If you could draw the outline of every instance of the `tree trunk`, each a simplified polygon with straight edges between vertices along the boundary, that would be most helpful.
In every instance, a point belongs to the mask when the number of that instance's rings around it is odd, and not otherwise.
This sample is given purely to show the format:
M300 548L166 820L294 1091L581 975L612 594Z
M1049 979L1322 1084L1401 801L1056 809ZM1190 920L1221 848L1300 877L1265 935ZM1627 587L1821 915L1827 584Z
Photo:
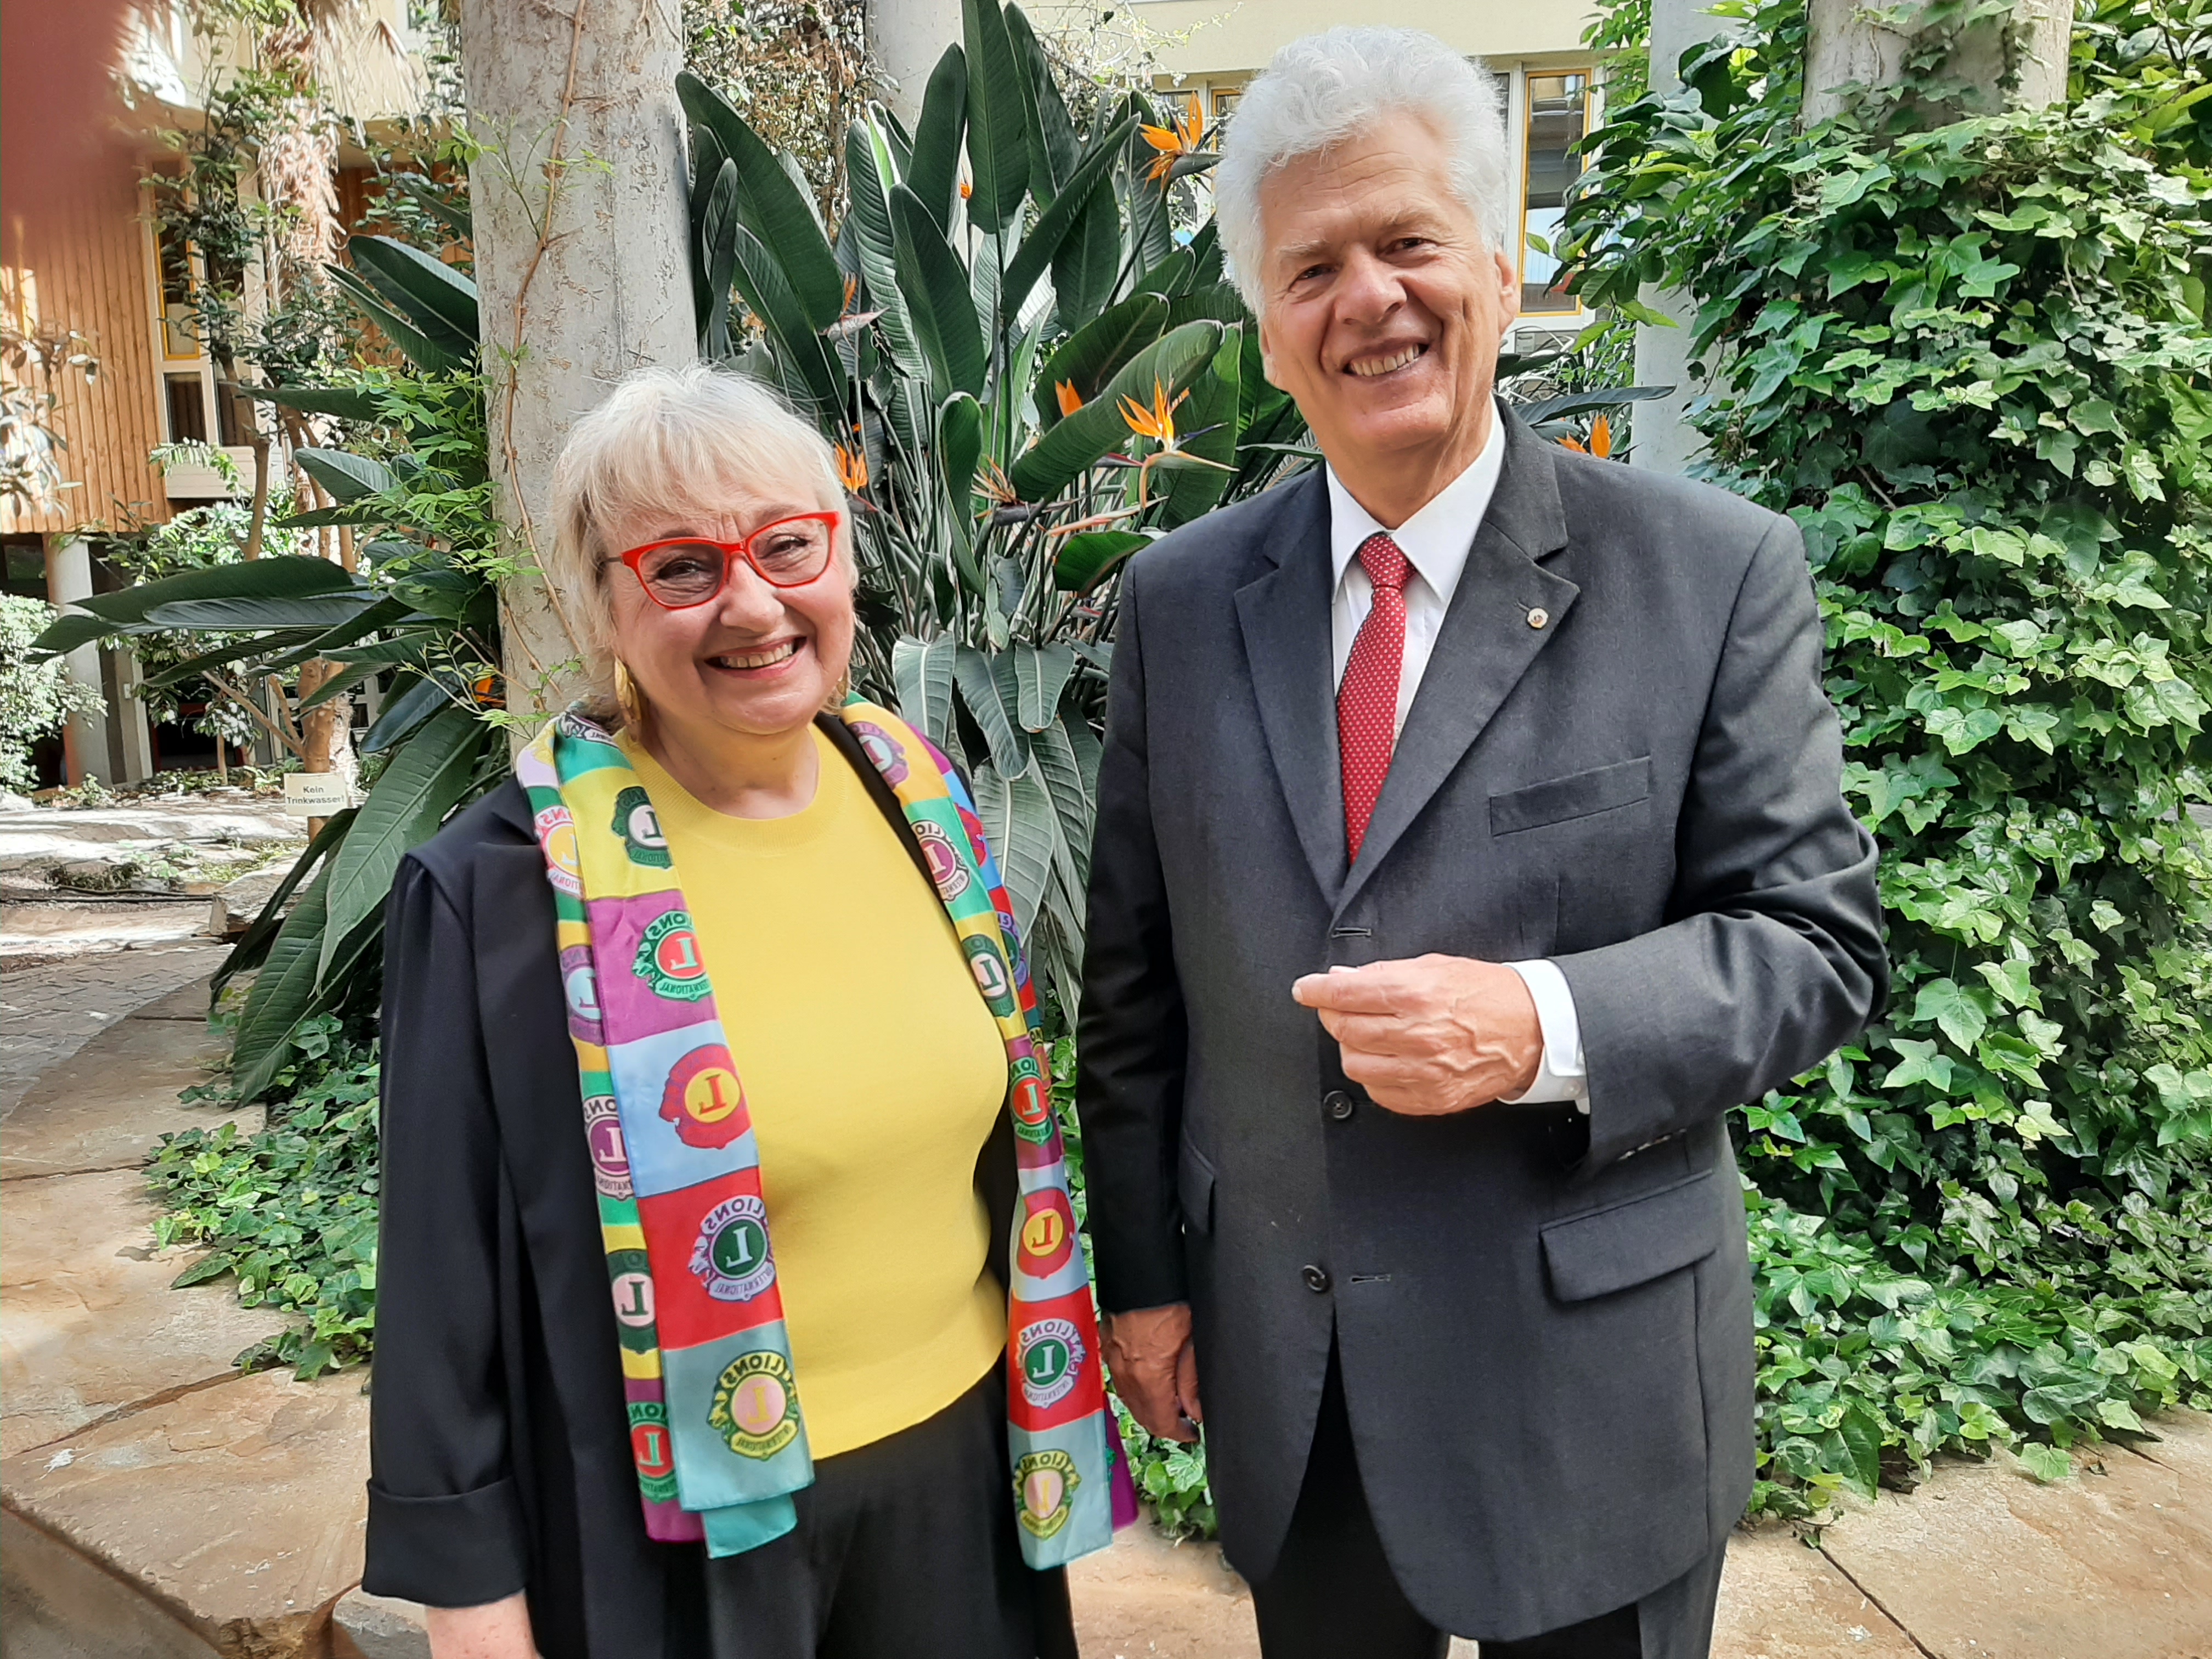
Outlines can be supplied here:
M1958 31L1941 75L1954 88L1930 112L1942 120L2011 107L2041 108L2063 97L2073 13L2072 0L2016 0L2009 19L1988 18ZM1802 121L1808 127L1843 112L1853 89L1891 87L1904 81L1905 57L1922 43L1919 22L1934 8L1929 3L1902 7L1887 21L1905 25L1900 28L1886 27L1863 0L1810 0ZM2009 92L2003 84L2008 74L2018 77Z
M552 469L569 427L632 368L689 362L697 352L689 264L684 129L673 83L683 61L676 9L615 0L461 0L463 62L473 134L487 146L469 167L492 468L498 483L502 551L528 574L507 585L501 597L503 667L509 708L535 716L562 708L580 689L578 633L537 574L553 542L548 497Z
M962 41L963 24L961 0L866 0L866 30L870 52L894 89L886 102L911 131L918 122L927 79L948 46Z

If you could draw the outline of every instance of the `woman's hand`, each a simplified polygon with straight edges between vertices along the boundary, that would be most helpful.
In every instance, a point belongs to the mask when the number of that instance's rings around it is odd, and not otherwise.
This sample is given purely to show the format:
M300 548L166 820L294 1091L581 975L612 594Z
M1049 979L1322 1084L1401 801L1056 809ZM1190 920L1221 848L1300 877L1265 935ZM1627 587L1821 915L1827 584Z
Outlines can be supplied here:
M538 1659L524 1595L519 1592L500 1601L465 1608L426 1608L431 1659Z

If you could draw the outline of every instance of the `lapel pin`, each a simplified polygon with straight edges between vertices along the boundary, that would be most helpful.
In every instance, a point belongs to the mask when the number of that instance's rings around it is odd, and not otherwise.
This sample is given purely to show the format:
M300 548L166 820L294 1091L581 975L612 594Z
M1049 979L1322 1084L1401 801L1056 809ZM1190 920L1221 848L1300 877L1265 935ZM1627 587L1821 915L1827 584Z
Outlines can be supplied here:
M1548 611L1541 607L1534 607L1528 611L1526 619L1528 626L1534 629L1540 629L1547 626L1549 620Z

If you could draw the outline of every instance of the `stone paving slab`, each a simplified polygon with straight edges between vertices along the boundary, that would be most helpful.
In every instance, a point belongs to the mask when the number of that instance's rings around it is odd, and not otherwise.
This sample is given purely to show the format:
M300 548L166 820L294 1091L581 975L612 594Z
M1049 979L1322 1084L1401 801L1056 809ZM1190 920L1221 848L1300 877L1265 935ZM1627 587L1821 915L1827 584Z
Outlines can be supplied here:
M2212 1419L2190 1413L2157 1420L2164 1462L2112 1446L2077 1449L2073 1479L2039 1485L2007 1457L1984 1464L1943 1462L1909 1500L1853 1505L1823 1534L1822 1553L1914 1637L1931 1659L2212 1659Z
M226 1050L216 1035L171 1020L123 1019L45 1072L15 1105L0 1116L0 1182L141 1166L161 1134L234 1120L248 1129L259 1127L264 1114L258 1107L222 1115L209 1106L187 1106L177 1099L180 1090L206 1082Z
M1224 1560L1218 1544L1172 1542L1146 1518L1117 1534L1113 1548L1076 1563L1068 1571L1079 1643L1085 1659L1256 1659L1259 1653L1249 1589Z
M1908 1635L1816 1549L1808 1547L1789 1526L1770 1523L1748 1531L1739 1529L1732 1538L1719 1597L1712 1650L1713 1659L1832 1659L1847 1654L1856 1659L1918 1659L1920 1650Z
M157 1210L137 1170L118 1170L11 1183L0 1210L0 1293L7 1310L0 1323L0 1457L54 1442L119 1410L228 1378L235 1355L283 1328L286 1319L274 1310L243 1308L228 1280L173 1291L171 1282L199 1252L189 1249L153 1250L152 1231Z
M325 1650L330 1607L359 1579L362 1564L368 1404L358 1370L301 1384L282 1372L238 1377L95 1427L58 1448L44 1448L0 1462L0 1486L9 1509L111 1571L198 1634L226 1659L317 1659Z
M177 988L204 981L222 958L222 950L211 945L185 944L112 952L92 963L76 961L44 968L0 968L0 1121L3 1121L49 1066L67 1057L108 1026Z
M162 1609L125 1589L113 1575L11 1512L0 1511L0 1638L7 1659L217 1659L216 1650Z

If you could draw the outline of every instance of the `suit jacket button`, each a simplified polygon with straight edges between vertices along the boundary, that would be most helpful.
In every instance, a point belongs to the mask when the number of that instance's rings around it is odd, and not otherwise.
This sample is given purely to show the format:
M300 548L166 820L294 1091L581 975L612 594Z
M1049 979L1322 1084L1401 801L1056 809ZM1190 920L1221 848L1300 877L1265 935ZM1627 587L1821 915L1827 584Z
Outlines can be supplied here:
M1549 621L1548 611L1541 607L1534 607L1528 611L1526 619L1528 626L1533 629L1542 629Z
M1316 1294L1325 1293L1329 1290L1331 1283L1330 1276L1324 1268L1316 1264L1309 1264L1301 1268L1301 1277L1307 1288Z
M1340 1122L1348 1120L1353 1115L1356 1107L1355 1100L1347 1093L1342 1091L1332 1091L1323 1097L1322 1105L1328 1118Z

